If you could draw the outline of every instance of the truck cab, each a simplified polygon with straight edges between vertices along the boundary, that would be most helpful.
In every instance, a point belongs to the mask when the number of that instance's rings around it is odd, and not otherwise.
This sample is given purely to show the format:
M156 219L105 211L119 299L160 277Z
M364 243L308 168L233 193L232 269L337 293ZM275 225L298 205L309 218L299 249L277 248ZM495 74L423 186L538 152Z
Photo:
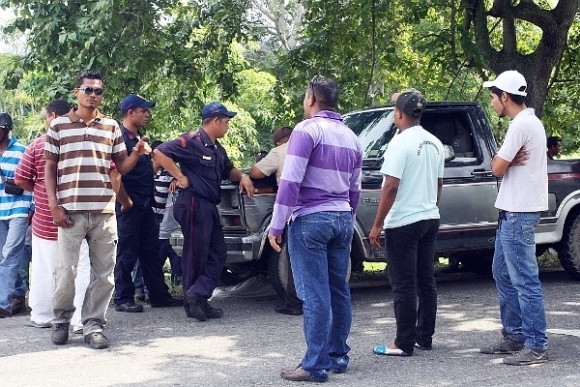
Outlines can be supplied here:
M476 272L490 272L495 240L498 212L494 205L502 181L492 175L490 163L498 148L488 120L482 107L475 102L433 102L427 104L421 119L421 125L441 140L447 151L441 199L439 205L441 218L436 248L437 257L456 257L467 268ZM285 291L289 266L288 252L284 244L281 253L274 252L269 246L267 235L277 189L274 179L254 180L256 192L252 199L240 193L237 185L226 182L222 185L222 202L218 205L228 249L228 256L222 279L225 284L234 284L252 275L261 274L267 275L276 290L281 294ZM363 151L363 167L362 192L357 212L351 256L351 264L356 267L363 261L386 262L386 250L371 248L368 238L378 207L383 176L380 172L384 154L390 141L398 132L393 121L393 104L350 112L343 115L343 121L358 135ZM555 161L548 162L549 209L541 214L541 221L536 230L536 238L538 255L550 247L555 249L564 269L575 278L580 279L580 160ZM182 241L177 234L172 243L178 250Z

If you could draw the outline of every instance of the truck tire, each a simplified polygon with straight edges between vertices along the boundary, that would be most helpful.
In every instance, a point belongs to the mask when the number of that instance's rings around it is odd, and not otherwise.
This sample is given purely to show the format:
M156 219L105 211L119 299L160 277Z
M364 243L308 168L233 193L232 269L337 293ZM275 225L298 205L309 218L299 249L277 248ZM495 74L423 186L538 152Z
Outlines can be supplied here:
M460 255L459 259L465 269L479 275L485 275L487 276L492 274L493 251L489 253L481 254Z
M566 223L562 240L555 246L559 260L566 273L578 280L580 280L580 213L576 212L571 219L571 220Z
M282 249L279 253L270 248L269 252L268 265L269 280L276 292L282 297L284 296L288 285L288 275L290 268L289 256L286 243L281 245Z
M283 243L281 253L276 252L272 249L270 249L269 256L269 280L276 292L283 298L288 285L288 275L291 269L290 266L290 259L286 243ZM352 258L349 263L347 274L347 279L350 280L352 263Z

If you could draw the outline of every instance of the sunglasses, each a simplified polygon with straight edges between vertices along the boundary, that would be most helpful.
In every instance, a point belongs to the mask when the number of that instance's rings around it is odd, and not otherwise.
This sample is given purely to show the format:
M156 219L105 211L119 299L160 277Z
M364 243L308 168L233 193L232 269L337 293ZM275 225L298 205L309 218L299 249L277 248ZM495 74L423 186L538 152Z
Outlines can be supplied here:
M82 88L78 88L78 90L82 91L86 94L89 95L93 93L94 91L95 95L102 95L104 91L102 88L96 88L88 87L89 86Z

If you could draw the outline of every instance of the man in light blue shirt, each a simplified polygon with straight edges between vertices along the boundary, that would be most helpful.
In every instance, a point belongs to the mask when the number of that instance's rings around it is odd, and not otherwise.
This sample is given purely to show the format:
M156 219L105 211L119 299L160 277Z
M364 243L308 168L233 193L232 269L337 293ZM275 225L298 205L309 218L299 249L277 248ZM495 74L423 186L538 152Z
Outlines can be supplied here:
M384 227L386 245L388 273L394 296L394 309L397 327L395 340L391 344L375 346L374 353L379 355L406 356L412 355L415 347L427 350L431 349L432 339L435 329L437 302L433 260L440 216L437 205L441 192L445 159L443 145L437 138L420 126L420 119L425 106L425 99L418 91L411 89L400 94L395 102L394 121L400 132L392 139L386 152L381 172L385 176L378 211L368 239L374 248L380 248L379 238L381 229Z
M23 253L25 245L26 230L28 226L28 216L32 198L32 193L25 191L15 192L9 188L19 188L14 185L14 172L26 148L18 142L11 132L13 124L11 116L6 113L0 113L0 169L1 173L0 188L0 245L1 249L0 256L0 318L8 317L23 311L26 307L24 302L26 290L25 286L16 286L23 283L19 270L21 261L24 257Z

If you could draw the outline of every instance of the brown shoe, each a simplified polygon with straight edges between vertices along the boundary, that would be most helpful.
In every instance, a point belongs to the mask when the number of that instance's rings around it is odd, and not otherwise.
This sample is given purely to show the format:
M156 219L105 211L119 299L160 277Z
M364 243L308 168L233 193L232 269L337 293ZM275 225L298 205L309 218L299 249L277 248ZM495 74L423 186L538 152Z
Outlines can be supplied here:
M318 382L316 379L311 377L306 370L303 369L301 364L292 370L283 369L280 374L283 379L293 381L305 381Z

